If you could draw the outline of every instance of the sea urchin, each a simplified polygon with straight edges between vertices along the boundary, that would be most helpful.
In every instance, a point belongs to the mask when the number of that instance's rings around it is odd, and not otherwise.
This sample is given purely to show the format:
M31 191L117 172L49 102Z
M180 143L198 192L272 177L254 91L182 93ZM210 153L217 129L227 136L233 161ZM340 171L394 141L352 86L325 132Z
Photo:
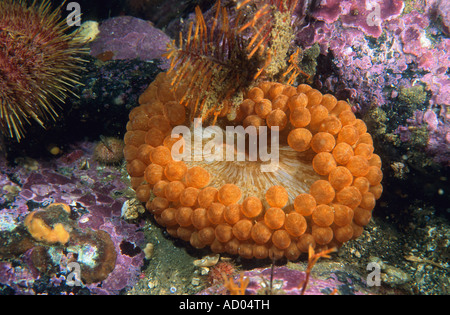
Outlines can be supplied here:
M25 130L24 125L29 124L34 120L44 127L44 122L49 118L56 119L57 114L53 106L57 101L62 102L69 92L70 88L77 83L78 77L75 72L79 69L82 61L78 54L83 53L82 42L73 35L67 33L69 27L65 20L60 20L61 7L52 12L49 0L43 0L39 5L35 0L29 7L26 1L0 0L0 127L2 134L6 135L19 141L24 135Z

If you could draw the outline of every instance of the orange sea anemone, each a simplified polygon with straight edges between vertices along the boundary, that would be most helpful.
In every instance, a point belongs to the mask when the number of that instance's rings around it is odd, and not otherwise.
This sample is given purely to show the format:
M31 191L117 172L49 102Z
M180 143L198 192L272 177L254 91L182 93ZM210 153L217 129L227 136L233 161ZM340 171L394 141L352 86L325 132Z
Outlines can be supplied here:
M191 107L179 107L179 95L170 90L171 77L161 72L140 98L140 105L130 112L125 139L125 156L132 186L158 223L164 226L171 235L190 242L194 247L201 248L209 246L213 252L223 252L240 255L245 258L286 257L290 259L296 259L311 246L317 250L340 246L344 242L358 237L371 218L375 203L382 193L382 177L380 157L373 152L373 144L363 121L355 118L348 103L303 84L297 87L265 81L248 90L233 121L223 115L216 120L217 127L224 130L226 126L267 126L269 134L274 126L280 127L279 160L276 171L262 173L259 167L267 162L259 160L208 161L194 158L189 161L175 161L170 154L172 148L178 142L169 141L171 130L179 124L194 128L191 122ZM183 138L183 144L190 143L191 139ZM247 154L250 147L247 141Z
M358 237L371 218L375 203L382 193L381 159L374 153L372 139L363 121L356 118L348 103L305 84L291 85L302 71L298 67L299 50L291 54L289 43L293 40L292 15L298 1L244 1L238 3L232 16L232 6L215 3L215 17L207 24L198 7L195 12L195 22L189 23L188 32L169 45L166 56L171 62L168 73L160 73L139 98L139 106L131 111L126 129L124 154L132 184L137 196L160 224L173 236L189 242L196 248L210 247L213 252L223 252L248 258L296 259L311 247L320 250L339 246L350 239ZM228 127L246 131L242 134L230 134ZM270 157L277 151L276 161L267 160L270 151ZM215 148L205 154L204 147ZM189 132L179 132L181 125Z

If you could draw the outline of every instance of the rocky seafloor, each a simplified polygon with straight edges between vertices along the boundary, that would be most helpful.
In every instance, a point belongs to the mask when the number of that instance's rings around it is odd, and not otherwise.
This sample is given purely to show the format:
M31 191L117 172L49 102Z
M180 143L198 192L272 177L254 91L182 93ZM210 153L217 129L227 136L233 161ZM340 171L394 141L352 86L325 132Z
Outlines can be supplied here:
M70 286L67 282L70 247L44 245L51 257L46 268L30 258L35 247L20 255L7 251L4 240L0 254L0 293L5 294L175 294L224 294L228 292L221 284L213 283L208 275L214 268L214 263L204 265L197 263L202 257L212 254L205 250L197 250L184 242L170 237L145 211L142 205L134 199L134 192L129 187L124 163L107 166L95 160L93 152L96 142L79 142L72 145L58 156L44 159L18 158L12 164L1 158L0 235L5 235L24 224L24 218L29 212L52 203L65 203L71 207L71 219L77 221L79 229L106 230L110 235L117 253L115 268L104 281L88 285ZM345 244L329 259L321 259L314 268L307 294L449 294L449 253L450 227L444 213L429 201L420 200L420 196L404 196L409 192L405 191L392 194L384 194L374 212L373 218L361 237ZM236 281L242 271L250 280L246 294L300 294L299 288L304 278L308 258L303 254L297 262L277 261L274 266L271 292L263 289L268 287L271 277L271 261L248 260L224 255L217 260L235 266ZM375 268L368 263L377 263L380 268L380 286L372 285Z
M81 80L74 92L80 97L68 99L56 122L48 123L47 130L31 125L23 142L19 144L10 139L3 139L0 161L0 294L227 294L228 290L211 275L224 267L238 281L241 272L250 279L246 294L300 294L308 259L304 253L296 262L277 261L273 267L271 261L248 260L228 255L208 257L210 251L195 249L185 242L170 237L135 198L123 160L108 166L99 160L94 148L108 135L122 140L129 110L137 104L137 98L160 71L161 60L128 59L136 55L101 61L91 56ZM448 41L448 16L444 19L445 1L405 1L405 6L391 6L392 14L384 14L385 32L380 34L364 27L349 6L353 1L328 1L328 6L311 10L309 27L300 28L296 44L305 46L305 56L302 66L312 66L316 75L313 85L323 91L341 94L342 98L350 98L358 117L365 120L374 139L375 150L383 160L383 194L373 212L373 217L359 238L346 243L328 259L321 259L314 267L306 294L449 294L450 280L450 193L448 158L449 147L448 132L448 57L450 53L443 48ZM62 222L83 235L101 230L108 233L115 253L106 261L101 261L102 253L94 250L92 240L81 239L63 244L44 244L31 239L24 225L26 215L55 203L68 204L71 213ZM74 270L67 266L72 262L82 264L81 277L87 279L83 272L114 262L114 269L101 281L78 285L72 284ZM135 33L129 37L131 48L136 48L135 40L152 38ZM432 12L442 16L437 22L432 19ZM327 35L336 38L326 47ZM415 52L414 43L422 46ZM152 31L148 24L143 32ZM374 105L374 99L384 102ZM392 5L403 2L391 0ZM415 4L420 10L411 10ZM376 281L379 268L379 286ZM350 57L345 54L351 47ZM397 55L389 53L394 48Z

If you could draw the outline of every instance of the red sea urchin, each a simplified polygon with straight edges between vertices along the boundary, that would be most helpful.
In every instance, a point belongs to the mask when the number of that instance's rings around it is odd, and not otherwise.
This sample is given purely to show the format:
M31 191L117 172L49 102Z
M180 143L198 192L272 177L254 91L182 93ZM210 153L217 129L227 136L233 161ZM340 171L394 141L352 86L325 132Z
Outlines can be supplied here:
M237 272L237 269L235 265L231 262L226 261L222 261L217 264L210 269L208 276L208 282L213 285L221 283L224 283L224 280L234 276Z
M102 164L107 165L112 165L119 164L123 159L123 152L124 142L120 139L112 137L105 137L101 136L100 140L94 149L93 155L94 159Z
M56 119L57 115L53 105L58 101L62 102L69 92L70 88L77 83L78 77L75 72L83 61L78 55L83 52L82 43L74 34L66 34L69 27L64 20L60 20L61 7L51 12L49 0L43 0L39 5L35 0L29 7L26 1L0 0L0 129L4 135L20 141L25 132L24 124L30 124L33 119L42 126L48 118Z

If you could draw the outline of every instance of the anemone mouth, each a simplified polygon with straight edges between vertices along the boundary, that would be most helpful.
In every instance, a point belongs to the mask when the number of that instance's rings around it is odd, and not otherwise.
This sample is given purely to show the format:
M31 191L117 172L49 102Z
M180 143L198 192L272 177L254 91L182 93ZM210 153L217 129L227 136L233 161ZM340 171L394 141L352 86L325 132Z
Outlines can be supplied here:
M245 258L280 258L284 256L291 260L297 259L301 253L312 247L320 250L338 246L360 235L371 218L376 199L380 197L382 190L381 160L373 151L372 139L363 121L355 117L348 103L336 100L334 96L321 93L307 85L295 87L271 82L262 82L247 92L232 121L227 121L225 112L217 121L218 126L198 127L198 123L186 123L190 113L179 101L175 93L171 91L165 74L160 74L139 99L141 105L130 112L125 139L124 153L131 182L138 198L170 234L189 242L196 248L210 247L213 252L237 254ZM251 131L244 138L243 145L226 142L230 126ZM187 159L174 158L174 153L187 153ZM270 155L257 154L255 159L254 144L258 142L257 149ZM270 135L270 140L261 143L260 139ZM274 147L279 155L274 156ZM179 128L186 130L187 136Z

